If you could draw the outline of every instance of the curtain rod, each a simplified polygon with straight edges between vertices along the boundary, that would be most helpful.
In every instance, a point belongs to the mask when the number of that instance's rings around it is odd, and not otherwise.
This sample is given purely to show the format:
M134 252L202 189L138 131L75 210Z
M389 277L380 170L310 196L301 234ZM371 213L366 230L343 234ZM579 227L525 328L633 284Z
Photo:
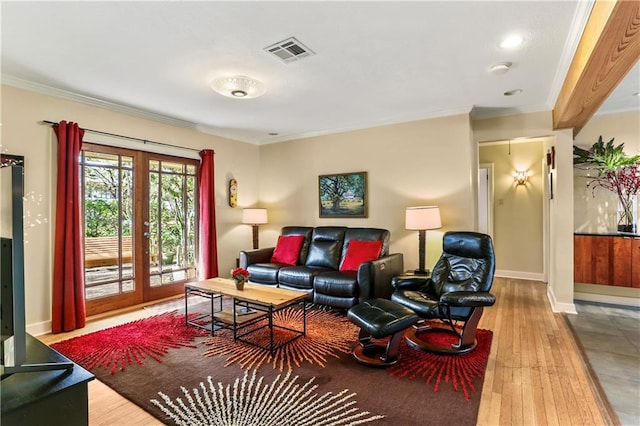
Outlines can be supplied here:
M179 146L165 143L148 140L129 136L112 133L90 129L83 128L85 131L97 134L115 137L123 139L130 140L138 142L145 144L150 144L169 147L198 152L202 150L197 149ZM59 123L51 121L46 120L42 120L40 124L54 125L58 125Z

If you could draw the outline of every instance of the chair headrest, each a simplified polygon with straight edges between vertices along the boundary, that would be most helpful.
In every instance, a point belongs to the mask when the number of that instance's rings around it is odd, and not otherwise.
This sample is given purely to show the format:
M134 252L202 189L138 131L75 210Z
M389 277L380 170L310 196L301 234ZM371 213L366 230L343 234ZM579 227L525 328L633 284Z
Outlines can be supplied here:
M493 258L494 254L492 240L490 236L485 234L474 232L467 232L451 231L445 233L443 240L443 251L451 255L459 256L463 257L480 259Z

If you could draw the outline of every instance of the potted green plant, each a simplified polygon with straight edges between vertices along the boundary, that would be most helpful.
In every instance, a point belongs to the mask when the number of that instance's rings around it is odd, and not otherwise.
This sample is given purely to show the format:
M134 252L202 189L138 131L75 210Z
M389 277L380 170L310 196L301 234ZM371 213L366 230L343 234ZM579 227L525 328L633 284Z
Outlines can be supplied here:
M618 232L637 234L637 195L640 190L640 155L628 156L624 151L624 144L614 145L614 138L605 144L601 135L597 142L588 150L573 146L573 166L597 170L597 176L589 178L587 185L594 192L598 187L614 192L617 196L619 201L618 212Z

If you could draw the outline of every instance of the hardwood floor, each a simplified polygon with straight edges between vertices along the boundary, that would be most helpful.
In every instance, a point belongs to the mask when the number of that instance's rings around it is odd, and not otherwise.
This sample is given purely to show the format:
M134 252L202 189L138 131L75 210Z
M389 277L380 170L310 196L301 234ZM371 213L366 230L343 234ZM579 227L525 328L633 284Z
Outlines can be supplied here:
M477 425L604 425L613 424L591 384L587 371L562 314L553 314L547 299L545 283L524 280L496 279L492 291L496 295L497 303L485 311L479 327L495 331L483 387Z
M492 290L498 300L493 307L486 309L480 323L480 327L494 331L493 341L482 391L477 425L613 425L613 421L607 414L594 388L562 314L553 314L546 296L546 284L533 281L497 278ZM95 380L89 384L89 405L90 425L157 425L162 424L144 411L117 394L105 385ZM111 317L91 320L85 329L63 334L40 336L43 342L50 343L154 314L153 311L141 309Z

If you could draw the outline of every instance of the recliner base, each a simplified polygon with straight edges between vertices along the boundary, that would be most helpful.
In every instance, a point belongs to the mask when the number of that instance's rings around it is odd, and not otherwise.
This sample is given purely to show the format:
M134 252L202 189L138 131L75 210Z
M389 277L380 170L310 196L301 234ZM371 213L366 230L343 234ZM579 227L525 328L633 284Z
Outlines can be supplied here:
M427 342L419 337L418 334L423 334L435 331L448 333L460 337L457 333L452 330L448 324L441 323L437 323L426 326L422 326L418 325L407 329L404 335L405 339L409 345L415 349L431 353L436 353L450 355L460 355L468 353L477 347L477 340L474 338L470 344L462 345L460 338L457 343L449 345L441 345Z

